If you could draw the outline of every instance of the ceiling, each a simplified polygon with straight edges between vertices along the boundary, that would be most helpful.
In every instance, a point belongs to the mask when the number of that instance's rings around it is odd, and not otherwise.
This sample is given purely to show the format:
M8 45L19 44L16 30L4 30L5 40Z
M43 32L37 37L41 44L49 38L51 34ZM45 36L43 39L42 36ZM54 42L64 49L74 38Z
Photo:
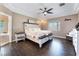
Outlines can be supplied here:
M67 3L63 6L61 7L60 8L59 3L7 3L3 5L12 11L23 15L30 16L36 18L51 18L63 16L75 14L78 12L79 8L78 9L79 4L75 3ZM47 7L48 9L53 8L52 13L53 11L53 14L49 14L45 16L43 15L39 9L41 8L45 8L43 7Z

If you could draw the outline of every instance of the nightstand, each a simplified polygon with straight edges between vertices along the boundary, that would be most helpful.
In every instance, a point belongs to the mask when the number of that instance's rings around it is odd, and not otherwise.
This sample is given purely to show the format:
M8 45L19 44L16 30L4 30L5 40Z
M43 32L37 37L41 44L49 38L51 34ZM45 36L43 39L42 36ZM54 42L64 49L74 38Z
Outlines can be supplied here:
M19 33L15 33L15 39L16 43L21 40L25 40L25 33L23 32L17 32Z

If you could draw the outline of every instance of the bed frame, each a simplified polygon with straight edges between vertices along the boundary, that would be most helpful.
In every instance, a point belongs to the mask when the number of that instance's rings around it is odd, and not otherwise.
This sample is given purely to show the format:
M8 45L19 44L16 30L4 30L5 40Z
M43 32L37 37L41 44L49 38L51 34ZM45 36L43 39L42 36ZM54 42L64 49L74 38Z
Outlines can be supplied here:
M26 37L26 38L40 45L38 46L41 48L43 44L49 40L50 40L54 37L51 35L52 36L47 36L42 39L41 38L36 40L33 40L34 38L29 37L25 31ZM24 32L26 29L27 27L28 29L28 25L32 27L34 26L39 27L38 24L34 23L31 23L25 22L23 23L24 27Z

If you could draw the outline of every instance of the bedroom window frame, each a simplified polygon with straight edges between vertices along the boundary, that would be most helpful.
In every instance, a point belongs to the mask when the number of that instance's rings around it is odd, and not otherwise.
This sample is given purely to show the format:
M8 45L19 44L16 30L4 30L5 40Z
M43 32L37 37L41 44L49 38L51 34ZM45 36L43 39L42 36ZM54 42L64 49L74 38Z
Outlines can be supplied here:
M60 31L60 21L58 20L51 20L53 21L49 21L48 28L51 30L56 31ZM50 25L51 24L53 25ZM55 26L56 26L56 27L55 28ZM54 28L53 29L53 27L54 27Z

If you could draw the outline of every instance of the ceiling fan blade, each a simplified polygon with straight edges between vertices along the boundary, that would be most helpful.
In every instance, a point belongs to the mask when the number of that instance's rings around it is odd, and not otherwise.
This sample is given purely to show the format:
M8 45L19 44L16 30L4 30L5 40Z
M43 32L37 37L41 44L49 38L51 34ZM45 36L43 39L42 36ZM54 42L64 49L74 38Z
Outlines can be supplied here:
M45 11L41 12L44 13L45 13Z
M44 10L45 8L45 12L47 8L45 6Z
M51 11L53 8L51 8L47 10L47 12Z
M41 12L42 11L44 10L40 8Z
M52 12L48 12L46 13L53 14L53 12Z
M42 13L48 12L47 11L46 12L47 8L44 8L43 12Z

